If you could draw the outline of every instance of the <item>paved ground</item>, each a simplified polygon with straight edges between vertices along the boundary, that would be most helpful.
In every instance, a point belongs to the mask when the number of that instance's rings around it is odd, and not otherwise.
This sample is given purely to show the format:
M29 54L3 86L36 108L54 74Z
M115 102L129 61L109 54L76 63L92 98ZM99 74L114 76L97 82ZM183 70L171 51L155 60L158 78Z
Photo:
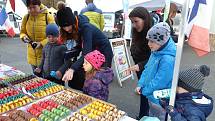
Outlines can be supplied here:
M127 112L129 116L134 117L138 114L139 106L139 96L134 93L134 89L136 86L136 81L131 80L127 80L123 83L123 87L121 88L120 88L116 79L115 79L113 83L111 84L110 89L110 95L109 102L115 104L121 109ZM26 49L25 44L21 43L19 39L17 38L7 38L0 36L0 62L8 65L16 67L20 70L27 73L31 73L31 69L29 65L26 62ZM206 64L210 66L211 68L211 74L206 83L205 84L204 89L206 93L210 95L215 99L215 95L214 91L215 83L212 81L215 81L215 52L211 53L206 56L202 57L201 58L196 56L194 52L191 50L189 46L185 45L184 48L181 66L182 69L193 66L199 64ZM214 121L215 117L215 113L213 112L208 119L208 121Z

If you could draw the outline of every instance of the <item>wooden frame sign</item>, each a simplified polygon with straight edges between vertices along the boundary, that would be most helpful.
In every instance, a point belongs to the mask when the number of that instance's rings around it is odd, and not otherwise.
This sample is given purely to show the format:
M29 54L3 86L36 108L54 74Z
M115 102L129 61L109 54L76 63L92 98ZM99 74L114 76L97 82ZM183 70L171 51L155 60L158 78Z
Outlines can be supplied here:
M118 80L119 83L122 88L122 82L127 79L131 77L132 77L132 73L131 72L127 73L126 74L126 70L130 67L130 62L127 48L126 41L125 39L121 38L118 38L114 39L110 39L111 46L113 51L114 57L113 56L114 64Z

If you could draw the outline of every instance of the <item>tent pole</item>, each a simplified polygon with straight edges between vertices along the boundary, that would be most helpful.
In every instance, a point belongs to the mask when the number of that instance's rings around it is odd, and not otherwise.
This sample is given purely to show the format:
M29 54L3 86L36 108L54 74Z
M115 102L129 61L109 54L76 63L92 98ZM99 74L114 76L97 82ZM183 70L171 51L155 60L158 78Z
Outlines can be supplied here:
M176 55L175 59L175 63L173 77L171 92L171 95L169 105L175 106L173 105L175 104L176 90L178 82L178 77L180 69L180 63L183 50L185 31L186 26L183 25L186 25L187 16L188 14L189 0L185 0L183 5L182 16L182 20L180 24L180 30L178 40ZM170 121L170 117L168 115L168 121Z

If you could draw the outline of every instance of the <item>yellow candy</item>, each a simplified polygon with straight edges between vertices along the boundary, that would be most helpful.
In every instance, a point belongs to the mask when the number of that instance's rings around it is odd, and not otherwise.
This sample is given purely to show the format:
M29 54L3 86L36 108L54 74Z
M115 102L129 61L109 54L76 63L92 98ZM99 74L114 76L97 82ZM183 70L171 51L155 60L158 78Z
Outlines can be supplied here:
M8 106L6 106L4 107L6 111L9 111L10 109L10 107Z
M107 110L104 108L103 107L101 111L104 112Z
M101 103L100 102L99 107L102 107L104 105Z
M1 112L6 112L7 111L6 108L2 107L1 110Z
M14 109L15 108L14 104L10 104L12 105L9 105L11 109Z
M98 115L102 115L102 112L98 111L97 114Z
M81 110L80 113L84 115L86 115L88 112L85 110Z
M23 104L21 100L19 103L19 106L22 106Z
M94 110L93 113L94 114L96 115L98 111L96 110Z
M95 108L95 105L93 104L90 106L93 108Z
M31 118L30 121L40 121L35 118Z
M13 104L15 104L15 107L19 107L19 103L17 102Z
M96 109L97 109L100 107L98 106L93 107Z
M86 110L89 111L92 109L89 107L87 107Z

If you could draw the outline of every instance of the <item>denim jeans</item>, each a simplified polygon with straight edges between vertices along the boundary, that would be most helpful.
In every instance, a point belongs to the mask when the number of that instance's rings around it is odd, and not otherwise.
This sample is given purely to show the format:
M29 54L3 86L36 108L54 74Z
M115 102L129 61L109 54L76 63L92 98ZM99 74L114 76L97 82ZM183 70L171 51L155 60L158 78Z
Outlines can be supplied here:
M165 109L164 109L159 105L156 104L149 101L149 116L153 117L157 117L160 121L165 121L166 116L166 112Z

